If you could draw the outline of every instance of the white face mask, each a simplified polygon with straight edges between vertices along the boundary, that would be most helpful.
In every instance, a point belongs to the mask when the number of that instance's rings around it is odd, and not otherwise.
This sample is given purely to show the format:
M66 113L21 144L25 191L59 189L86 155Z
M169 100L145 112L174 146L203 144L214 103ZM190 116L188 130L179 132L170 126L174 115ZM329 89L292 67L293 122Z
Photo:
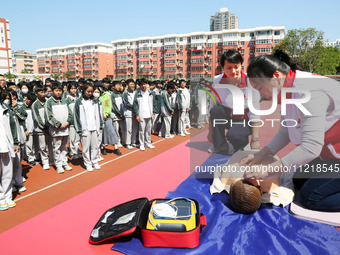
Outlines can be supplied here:
M98 99L100 95L100 93L93 93L93 97L96 99Z
M26 94L26 92L27 94L29 90L27 89L22 89L22 91L21 89L22 93Z
M5 104L9 105L10 104L10 100L6 99L2 102Z

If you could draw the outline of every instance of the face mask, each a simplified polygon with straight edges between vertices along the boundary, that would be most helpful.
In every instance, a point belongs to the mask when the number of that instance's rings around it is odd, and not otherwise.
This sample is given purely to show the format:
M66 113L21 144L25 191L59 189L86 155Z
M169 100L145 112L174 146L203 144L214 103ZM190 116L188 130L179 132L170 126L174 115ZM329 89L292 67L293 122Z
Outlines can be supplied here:
M47 92L46 97L48 97L48 98L52 96L52 93L48 93Z
M7 99L3 101L3 103L9 105L10 104L10 100Z
M100 93L93 93L93 97L96 99L98 99L100 95Z
M23 94L27 94L29 90L27 89L23 89L21 90Z

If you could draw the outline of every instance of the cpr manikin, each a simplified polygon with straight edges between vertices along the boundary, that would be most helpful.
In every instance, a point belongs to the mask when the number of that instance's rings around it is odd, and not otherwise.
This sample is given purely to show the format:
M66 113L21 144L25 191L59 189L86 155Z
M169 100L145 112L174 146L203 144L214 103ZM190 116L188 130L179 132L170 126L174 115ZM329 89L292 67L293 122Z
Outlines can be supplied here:
M212 194L221 192L224 190L230 194L230 204L233 210L240 213L249 214L254 212L259 208L261 203L271 203L277 206L285 206L289 204L293 201L294 193L294 188L292 180L293 173L289 172L283 172L277 175L267 178L262 181L253 179L244 180L243 175L246 168L242 168L239 163L241 159L255 152L251 151L240 151L235 153L226 164L221 166L221 171L214 171L214 180L210 187L210 193ZM269 155L259 164L265 166L278 160L279 158Z

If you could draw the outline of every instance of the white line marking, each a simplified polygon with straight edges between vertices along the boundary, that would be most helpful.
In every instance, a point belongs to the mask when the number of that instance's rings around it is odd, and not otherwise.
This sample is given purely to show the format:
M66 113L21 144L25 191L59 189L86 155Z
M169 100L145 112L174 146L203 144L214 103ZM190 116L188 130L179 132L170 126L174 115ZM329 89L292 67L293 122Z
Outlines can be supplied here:
M41 192L57 185L72 179L81 175L89 172L86 170L84 171L67 178L63 180L50 185L29 194L21 197L17 199L15 199L15 201L19 201L26 198ZM110 160L99 165L102 166L112 162L122 158L131 154L139 151L139 149L137 149L135 150L130 152L126 154L122 155L117 158ZM163 138L164 139L162 139L158 141L152 143L155 144L156 144L162 141L167 140Z

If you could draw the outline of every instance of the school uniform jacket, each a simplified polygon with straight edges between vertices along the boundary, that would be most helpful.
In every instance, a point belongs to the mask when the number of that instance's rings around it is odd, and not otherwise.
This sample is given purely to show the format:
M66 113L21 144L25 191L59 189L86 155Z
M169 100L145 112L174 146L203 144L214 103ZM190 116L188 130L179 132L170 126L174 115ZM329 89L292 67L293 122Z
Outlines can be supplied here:
M77 97L73 97L70 95L69 94L66 98L66 101L67 103L72 116L70 124L70 126L74 126L74 109L75 103L77 99Z
M133 105L133 112L135 116L139 116L141 120L142 119L144 118L143 113L143 106L144 108L142 101L142 94L141 90L138 90L135 94ZM148 89L148 101L150 113L150 115L151 117L154 113L155 115L154 108L154 103L153 96Z
M32 109L25 103L24 103L20 106L17 107L19 108L15 108L15 111L19 120L19 123L22 127L25 132L28 131L30 135L31 134L32 134L34 130L34 123L32 115Z
M3 120L4 128L6 132L6 141L0 141L1 142L6 142L10 153L10 156L14 158L15 156L14 149L13 147L19 145L17 129L15 123L15 121L13 115L6 105L0 104L0 111L2 115Z
M123 102L122 95L120 92L114 91L111 94L112 109L111 116L112 120L116 121L121 119L123 116Z
M171 96L167 91L163 91L162 94L162 100L161 111L162 115L167 117L171 116L171 114L174 110L174 105L171 99Z
M122 95L124 108L123 112L125 117L130 118L133 116L133 102L136 91L130 92L127 90L125 90Z
M178 102L179 110L188 110L186 109L190 108L190 94L188 90L189 89L183 88L185 89L179 88L177 92Z
M75 128L78 133L81 133L82 136L87 136L88 134L87 121L85 109L83 103L85 100L89 100L91 99L86 99L81 96L81 97L77 99L75 104L74 111L74 121ZM103 128L104 122L102 113L100 107L100 103L97 99L92 99L92 104L95 105L95 109L96 131L98 132Z
M38 98L32 105L32 112L34 123L34 133L38 134L42 134L44 132L42 131L46 129L45 115L44 112L44 108L45 102L41 102Z
M70 124L72 120L72 114L65 99L57 99L53 96L46 101L45 106L45 118L48 124L49 130L50 133L52 137L64 136L68 136L69 134L69 127L68 127L64 129L60 129L60 128L63 124L67 122Z
M155 104L154 109L155 114L159 114L161 113L162 97L162 90L157 88L150 92L152 93Z

